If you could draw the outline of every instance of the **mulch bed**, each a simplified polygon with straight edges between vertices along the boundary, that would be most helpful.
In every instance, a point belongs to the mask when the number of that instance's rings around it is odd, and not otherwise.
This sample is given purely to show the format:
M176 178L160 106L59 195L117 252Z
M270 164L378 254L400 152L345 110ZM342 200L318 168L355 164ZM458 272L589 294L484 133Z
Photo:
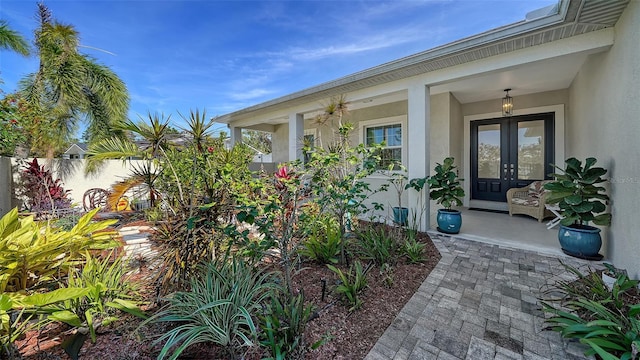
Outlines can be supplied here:
M408 264L402 259L392 267L392 272L381 272L379 267L373 267L368 274L368 287L361 296L364 303L360 309L350 312L347 305L342 303L332 290L337 282L336 276L324 265L305 263L294 278L296 290L303 290L306 301L314 303L319 315L306 326L305 338L306 344L311 344L322 338L330 339L319 348L307 353L306 359L363 359L398 313L426 278L440 259L440 255L428 236L424 234L419 234L419 241L425 243L425 262L418 264ZM162 325L154 325L150 327L139 327L141 320L124 315L123 320L114 325L101 330L96 343L86 342L80 353L80 359L122 360L129 359L141 360L156 359L160 346L152 346L153 339L167 329ZM71 329L61 325L52 325L39 332L32 332L17 342L25 359L31 360L52 359L71 359L58 345L70 335ZM179 359L226 359L227 355L219 349L207 343L188 349ZM245 359L259 359L266 355L255 349L246 354ZM323 278L327 285L324 301L322 299L322 282Z

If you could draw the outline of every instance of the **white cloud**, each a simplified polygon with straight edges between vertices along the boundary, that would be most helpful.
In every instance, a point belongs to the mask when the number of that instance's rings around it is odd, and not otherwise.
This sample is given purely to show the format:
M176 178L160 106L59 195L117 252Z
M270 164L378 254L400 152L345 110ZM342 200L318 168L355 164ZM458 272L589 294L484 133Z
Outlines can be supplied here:
M266 96L274 93L275 91L261 88L256 88L251 90L241 92L237 92L229 94L229 97L234 100L244 101L258 98Z

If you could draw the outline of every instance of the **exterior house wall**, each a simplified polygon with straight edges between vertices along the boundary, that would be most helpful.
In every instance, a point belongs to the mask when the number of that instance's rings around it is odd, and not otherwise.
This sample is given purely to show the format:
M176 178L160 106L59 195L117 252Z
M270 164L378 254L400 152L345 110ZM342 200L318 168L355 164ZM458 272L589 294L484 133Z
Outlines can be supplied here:
M454 157L459 167L460 175L463 176L462 169L464 169L464 160L463 153L464 145L463 134L464 136L463 127L463 121L464 119L462 114L461 105L454 95L450 93L449 96L449 113L450 123L449 121L451 145L449 150L450 156Z
M638 144L640 107L640 51L637 36L640 32L640 2L632 0L616 25L615 42L609 52L591 55L585 62L571 85L569 92L572 120L567 125L567 154L582 159L592 156L598 159L598 164L609 171L612 220L611 226L604 229L605 247L607 256L616 266L627 269L631 277L640 279L640 228L637 211L640 196L640 148Z
M430 112L431 116L430 131L430 148L431 162L429 170L432 170L435 166L437 162L442 162L442 159L450 155L451 144L450 109L450 98L449 93L441 93L443 94L431 95L431 108Z
M275 164L287 162L289 154L288 153L288 135L289 133L288 124L281 124L275 126L275 130L272 134L272 159Z
M568 104L569 100L569 94L568 89L542 92L520 96L514 96L513 102L514 106L514 111L525 108L531 108L554 105L561 104ZM479 114L492 113L501 111L502 105L502 100L499 98L492 100L463 104L462 105L462 115L466 116Z

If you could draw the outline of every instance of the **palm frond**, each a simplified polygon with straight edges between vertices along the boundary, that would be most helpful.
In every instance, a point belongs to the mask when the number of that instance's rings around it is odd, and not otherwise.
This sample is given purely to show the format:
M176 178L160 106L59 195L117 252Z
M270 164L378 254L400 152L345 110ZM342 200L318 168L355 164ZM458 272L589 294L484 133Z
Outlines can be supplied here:
M104 160L113 159L119 159L124 161L132 157L137 157L141 155L141 153L137 145L126 139L118 138L111 138L102 140L90 145L87 151L87 162L85 170L86 173L92 173L96 171Z
M179 113L183 120L187 123L188 127L186 128L180 128L184 131L191 135L193 143L195 144L198 151L202 151L202 147L207 137L212 126L215 124L214 119L206 119L206 111L203 111L201 115L199 109L194 110L190 110L190 113L188 117L184 116Z
M25 56L28 56L30 53L30 48L28 42L17 32L9 28L8 23L4 20L0 20L0 49L8 49Z
M108 207L111 209L117 209L118 202L126 195L124 194L134 187L143 184L144 180L139 177L135 176L116 183L112 185L110 193L107 200Z

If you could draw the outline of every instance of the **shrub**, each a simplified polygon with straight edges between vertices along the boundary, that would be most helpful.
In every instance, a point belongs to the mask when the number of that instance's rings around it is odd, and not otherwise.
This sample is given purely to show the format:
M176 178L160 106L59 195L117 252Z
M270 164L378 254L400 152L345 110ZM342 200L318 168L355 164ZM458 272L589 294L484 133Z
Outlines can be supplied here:
M408 236L405 240L402 249L403 254L404 254L410 263L419 263L425 261L424 254L425 244L420 242L413 236Z
M26 205L29 210L35 212L68 208L71 206L71 201L68 197L69 190L64 190L61 179L54 180L50 170L45 169L45 167L38 164L37 158L34 158L28 165L26 169L21 174L21 179L23 188L23 194L27 199Z
M5 293L0 293L0 359L22 359L14 343L18 339L27 332L51 322L49 318L37 315L49 313L51 310L45 307L65 301L83 296L87 293L87 289L77 288L67 288L65 289L59 289L43 293L37 293L29 295L18 293L9 294Z
M52 282L57 278L65 276L69 268L82 262L86 250L102 250L118 247L119 243L113 239L115 232L105 231L109 226L114 224L117 220L108 220L96 222L90 222L98 209L92 211L81 217L77 224L69 231L35 222L33 216L19 219L17 210L15 207L0 220L0 292L25 290L39 283Z
M398 252L398 244L394 233L390 231L383 225L371 224L357 231L357 238L355 248L355 252L360 258L373 261L380 266L386 263L394 263Z
M317 219L311 218L312 223L310 226L310 230L307 235L305 240L301 242L300 254L322 264L334 264L338 263L338 258L340 251L342 236L339 223L331 216L325 215L320 215Z
M200 268L203 273L202 277L191 278L191 292L177 292L168 298L168 307L154 316L150 320L157 323L164 322L173 323L177 325L161 336L155 343L165 343L157 359L171 358L176 360L186 348L201 342L211 342L225 348L233 360L237 357L239 348L253 345L258 334L253 319L259 309L262 302L268 297L273 285L270 280L271 274L256 270L239 259L221 259L205 264Z
M583 274L574 268L564 265L568 270L578 276L578 280L558 282L556 290L562 295L555 305L548 301L542 301L544 311L550 313L551 317L547 319L548 329L560 332L563 337L575 339L590 347L584 355L591 356L596 354L605 360L620 359L638 359L640 346L640 304L627 303L633 300L637 301L640 296L637 289L638 281L629 279L625 274L619 274L611 290L606 287L598 272Z
M199 275L199 264L211 261L224 253L221 248L226 238L221 229L217 228L218 220L214 218L216 212L206 208L186 209L179 208L175 215L170 217L160 225L158 231L153 234L151 239L159 244L160 254L162 261L161 269L157 274L157 291L161 296L174 290L188 290L191 278Z
M304 301L304 295L301 293L296 296L290 297L286 291L278 295L274 295L267 306L265 315L260 317L262 330L260 343L269 349L273 360L298 359L303 359L307 349L304 339L304 333L306 326L312 315L313 307L311 304L305 306ZM313 349L317 348L322 342L317 342L310 347Z
M80 288L87 289L86 295L82 297L65 301L54 307L61 310L50 316L50 319L66 323L73 326L88 328L92 341L96 340L96 329L100 326L106 326L119 319L117 311L124 311L142 318L146 317L134 300L135 288L132 284L124 278L124 274L126 265L121 257L115 257L113 251L103 259L98 259L86 252L86 262L82 269L70 268L67 284L67 288Z
M368 265L366 269L363 269L361 262L357 261L348 269L350 270L346 273L339 269L331 265L326 266L338 276L340 283L336 288L336 292L342 296L351 307L350 307L349 311L358 310L361 306L363 301L359 298L359 294L367 285L366 274L372 266Z

